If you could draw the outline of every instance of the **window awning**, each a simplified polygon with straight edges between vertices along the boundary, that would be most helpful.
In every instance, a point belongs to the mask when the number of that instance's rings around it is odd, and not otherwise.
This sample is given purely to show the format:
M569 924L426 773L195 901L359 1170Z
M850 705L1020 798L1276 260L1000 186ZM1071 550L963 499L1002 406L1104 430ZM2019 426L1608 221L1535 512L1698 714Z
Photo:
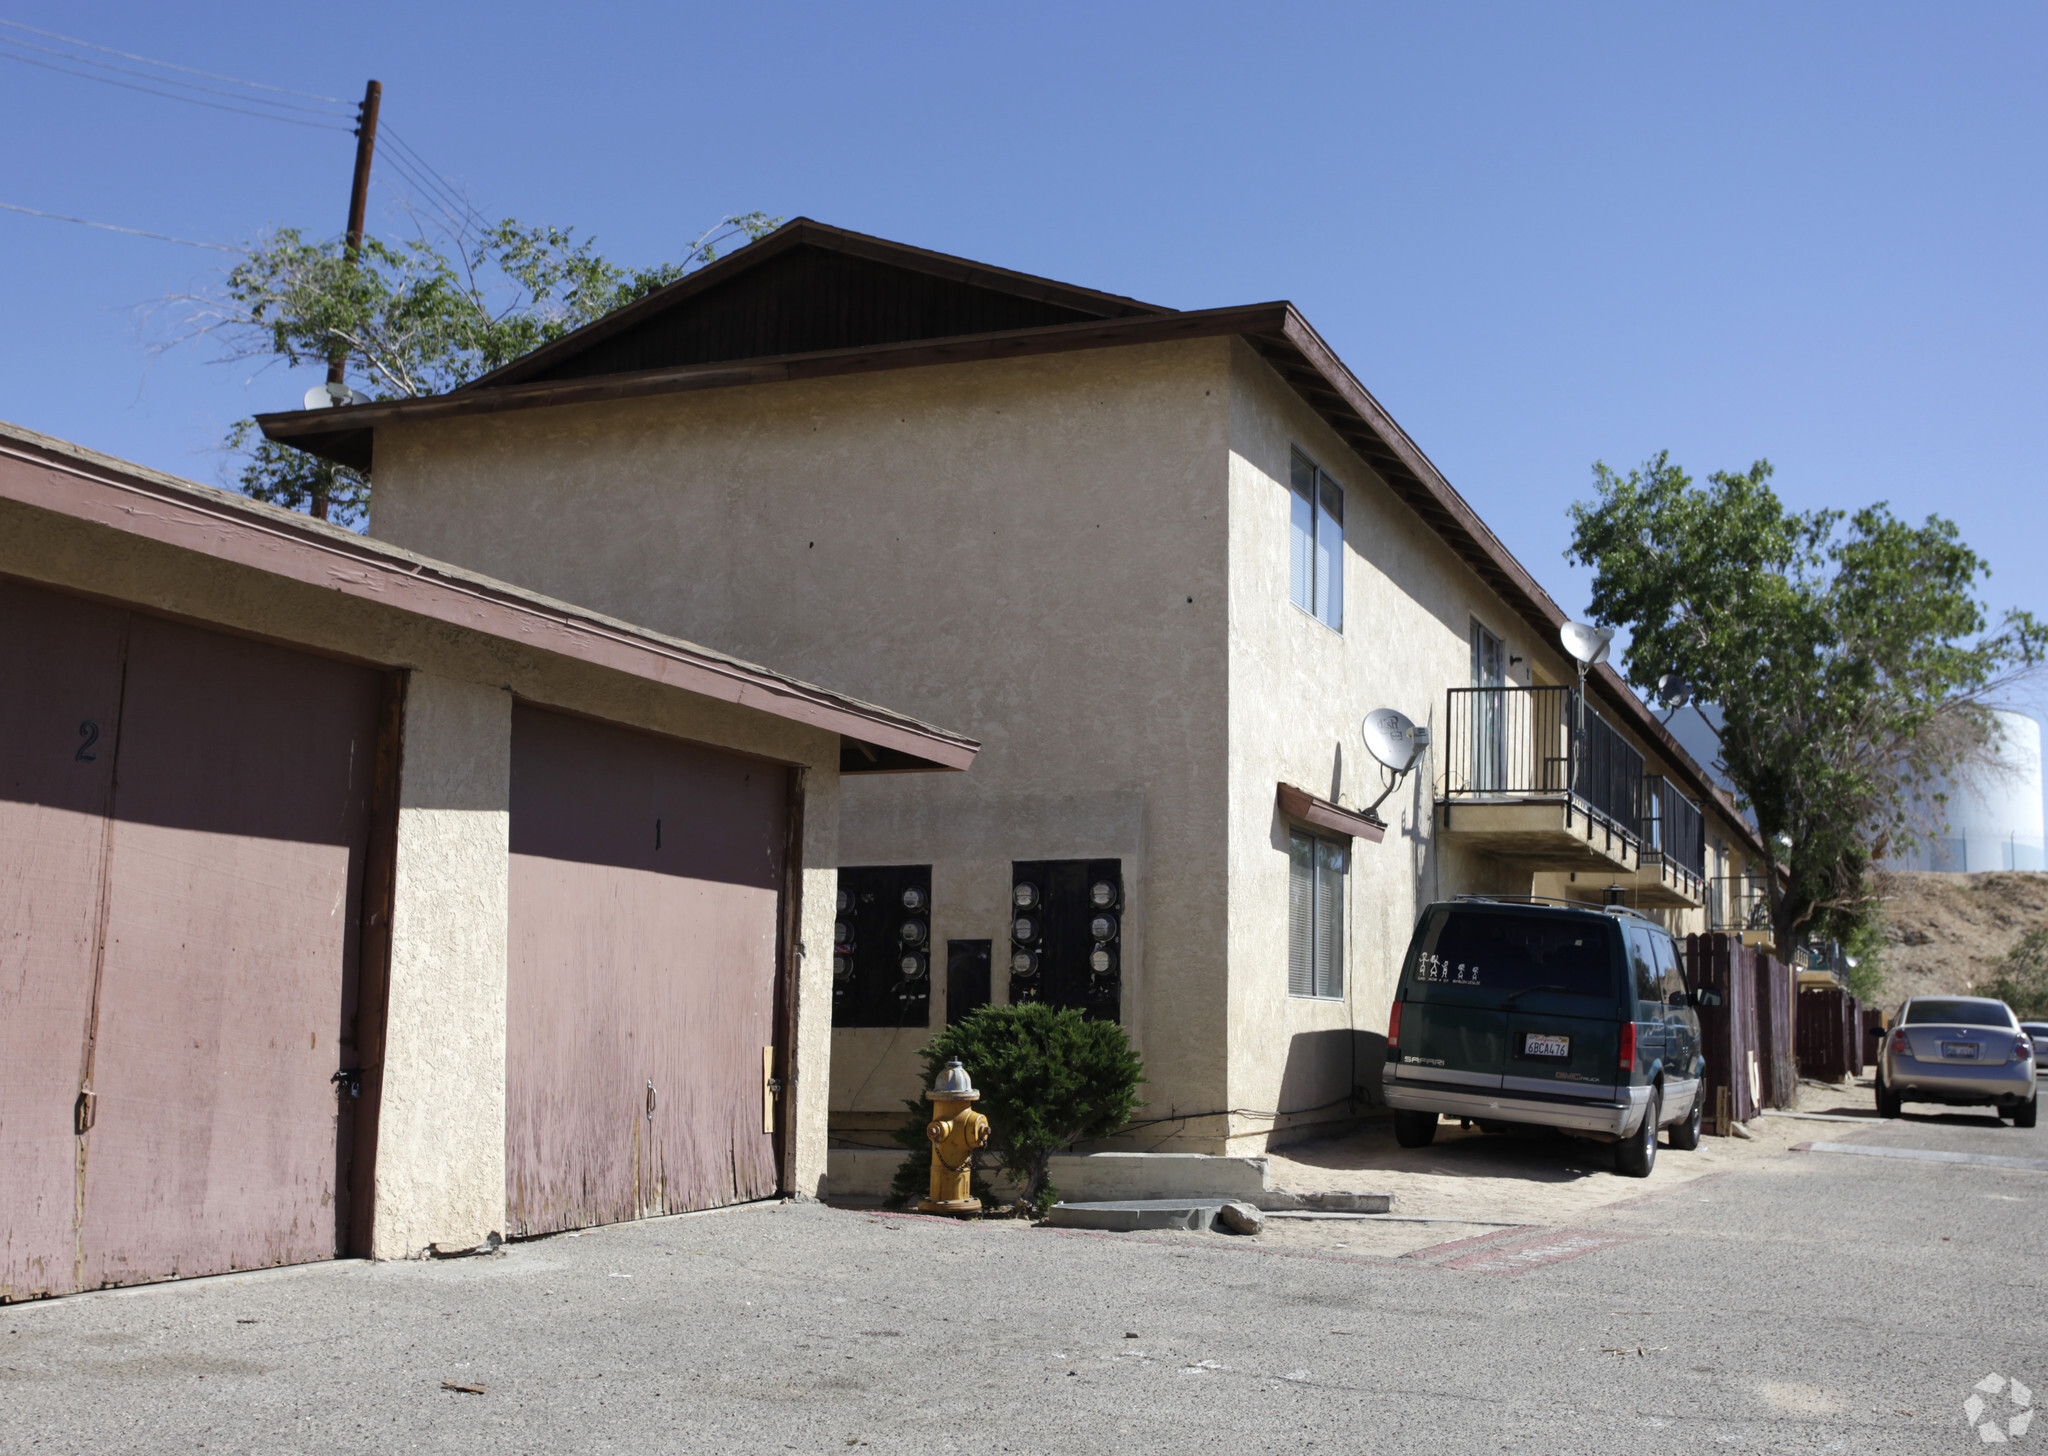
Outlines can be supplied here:
M1384 822L1369 814L1348 809L1281 781L1277 786L1277 806L1283 815L1316 829L1347 838L1360 838L1372 843L1382 842L1386 826Z

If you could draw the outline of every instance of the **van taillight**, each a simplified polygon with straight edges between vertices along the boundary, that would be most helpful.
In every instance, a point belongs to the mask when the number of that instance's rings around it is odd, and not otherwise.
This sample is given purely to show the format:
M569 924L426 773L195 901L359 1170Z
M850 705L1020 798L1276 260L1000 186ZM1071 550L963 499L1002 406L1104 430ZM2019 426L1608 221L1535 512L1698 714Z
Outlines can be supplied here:
M1635 1023L1622 1024L1618 1064L1621 1069L1632 1071L1635 1065L1637 1040Z
M1387 1040L1389 1050L1398 1049L1402 1007L1402 1003L1397 1000L1392 1003Z

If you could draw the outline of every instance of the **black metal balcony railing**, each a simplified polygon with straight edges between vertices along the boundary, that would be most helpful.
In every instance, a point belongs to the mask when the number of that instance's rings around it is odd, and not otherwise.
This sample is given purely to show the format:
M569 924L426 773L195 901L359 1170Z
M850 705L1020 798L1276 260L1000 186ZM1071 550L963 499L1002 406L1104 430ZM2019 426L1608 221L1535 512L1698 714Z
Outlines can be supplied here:
M1707 908L1710 929L1720 931L1771 930L1771 924L1767 888L1761 880L1745 876L1721 876L1708 881Z
M1446 797L1569 798L1638 841L1642 839L1643 756L1593 709L1586 710L1583 749L1575 745L1576 689L1562 687L1450 688L1447 706L1448 745L1443 759Z
M1697 879L1705 878L1705 850L1704 817L1700 807L1680 791L1669 779L1659 775L1646 775L1642 781L1642 807L1640 816L1644 829L1644 849L1660 852L1668 862L1688 872Z

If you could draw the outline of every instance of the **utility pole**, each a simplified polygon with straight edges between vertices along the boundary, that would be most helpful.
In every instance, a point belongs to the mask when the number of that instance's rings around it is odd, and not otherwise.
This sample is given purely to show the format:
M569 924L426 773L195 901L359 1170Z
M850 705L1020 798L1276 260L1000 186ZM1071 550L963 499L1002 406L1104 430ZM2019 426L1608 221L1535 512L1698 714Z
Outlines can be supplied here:
M375 146L382 87L379 81L372 79L367 83L356 130L357 144L345 241L345 258L351 266L357 266L364 232L368 188ZM338 344L330 355L327 383L331 386L343 385L347 352L346 346ZM324 521L329 515L329 495L325 489L316 489L311 505L313 516Z

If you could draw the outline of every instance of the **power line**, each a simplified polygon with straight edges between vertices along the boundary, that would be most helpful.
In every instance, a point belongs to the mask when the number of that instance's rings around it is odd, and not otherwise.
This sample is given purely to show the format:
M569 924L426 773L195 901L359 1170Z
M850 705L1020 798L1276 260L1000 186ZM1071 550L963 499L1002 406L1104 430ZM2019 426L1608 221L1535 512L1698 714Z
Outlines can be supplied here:
M86 48L159 67L217 80L231 81L238 85L342 105L350 104L343 99L274 86L183 66L116 49L0 18L0 25Z
M264 112L164 91L87 72L71 70L62 66L6 51L0 51L0 59L6 59L109 85L223 111L264 118L269 120L312 128L351 132L355 129L339 122L329 123L279 115L273 112Z
M171 242L206 249L246 254L246 249L232 246L187 239L140 229L131 228L0 202L0 209L33 216L64 221L104 230Z
M361 110L354 115L220 89L148 73L0 35L0 57L86 80L218 110L313 128L358 133ZM382 129L393 145L385 154L396 170L460 231L473 223L478 214L466 195L446 179L416 148L388 128ZM149 66L272 93L345 106L350 104L339 98L287 88L185 66L1 18L0 26ZM125 81L75 68L80 65L138 79ZM256 107L280 108L307 114L290 117ZM184 91L229 98L229 102L206 100ZM56 60L41 60L18 51L31 49ZM113 229L155 237L166 237L130 229ZM83 219L64 219L99 227ZM165 86L182 88L178 91L158 89ZM245 101L252 105L233 105L231 101Z
M476 210L467 198L442 176L420 154L389 127L385 127L382 134L396 145L386 152L386 159L431 200L436 200L450 221L461 228L476 216Z
M275 101L166 77L162 77L44 46L0 35L0 44L30 50L57 57L73 64L86 65L123 75L133 76L162 85L176 86L186 89L339 120L347 120L347 114L285 101Z

